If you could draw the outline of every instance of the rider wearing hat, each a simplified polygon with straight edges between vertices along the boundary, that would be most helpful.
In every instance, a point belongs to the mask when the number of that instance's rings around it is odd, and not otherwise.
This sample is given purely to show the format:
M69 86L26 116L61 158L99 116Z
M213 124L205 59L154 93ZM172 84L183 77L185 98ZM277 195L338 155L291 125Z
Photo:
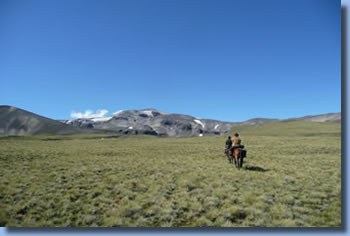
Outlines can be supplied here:
M240 146L241 144L241 139L239 138L239 134L237 133L234 134L233 142L233 146Z

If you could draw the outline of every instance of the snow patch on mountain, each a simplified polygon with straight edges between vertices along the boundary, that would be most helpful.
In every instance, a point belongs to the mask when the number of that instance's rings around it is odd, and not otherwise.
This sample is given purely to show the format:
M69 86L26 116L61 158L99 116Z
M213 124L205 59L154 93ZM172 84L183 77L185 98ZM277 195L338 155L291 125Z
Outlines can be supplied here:
M194 119L196 120L193 121L202 126L203 129L205 126L202 121Z
M123 112L123 110L119 110L119 111L113 113L113 116L116 116Z
M145 110L141 112L143 113L150 117L153 117L153 114L151 110Z

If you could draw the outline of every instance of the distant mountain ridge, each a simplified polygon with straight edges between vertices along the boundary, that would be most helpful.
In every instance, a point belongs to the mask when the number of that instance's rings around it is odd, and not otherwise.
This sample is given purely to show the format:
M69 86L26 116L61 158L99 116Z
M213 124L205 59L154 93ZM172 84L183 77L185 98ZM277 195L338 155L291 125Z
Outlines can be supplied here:
M83 118L72 120L54 120L11 106L0 106L0 135L25 135L48 134L64 134L87 133L116 133L128 135L129 134L139 134L161 136L183 137L192 136L222 135L230 132L232 128L241 125L258 126L263 124L283 121L278 119L256 118L241 122L231 122L207 119L200 119L192 116L180 114L170 114L153 109L132 110L120 111L108 117ZM341 122L341 113L330 113L318 115L287 119L288 120L308 120L316 122Z
M113 130L119 133L126 134L148 134L160 136L173 136L177 137L190 136L222 135L230 132L232 128L241 125L247 125L254 126L281 121L278 119L256 118L241 122L229 122L207 119L200 119L192 116L179 114L171 114L159 111L155 109L145 109L141 110L132 110L120 111L109 117L77 119L69 121L65 121L65 123L76 127L89 128L96 128L100 129ZM341 119L341 113L331 113L329 114L325 114L291 119L316 121L323 122L332 121L339 122Z
M170 114L153 109L144 109L142 110L133 110L121 111L109 117L99 118L93 118L77 119L64 122L75 127L88 128L96 128L100 129L113 130L119 133L126 134L148 134L160 136L172 136L176 137L191 136L218 135L226 133L230 131L233 126L240 124L235 122L226 122L214 120L196 118L192 116L179 114Z

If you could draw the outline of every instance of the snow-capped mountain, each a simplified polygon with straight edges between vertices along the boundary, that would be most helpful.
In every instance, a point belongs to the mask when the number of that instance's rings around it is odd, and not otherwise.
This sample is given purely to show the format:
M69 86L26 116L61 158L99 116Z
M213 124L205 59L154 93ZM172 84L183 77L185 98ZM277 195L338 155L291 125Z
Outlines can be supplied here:
M216 135L224 134L230 131L233 126L240 124L233 122L224 122L215 120L201 119L186 115L176 114L170 114L153 109L146 109L142 110L134 110L120 111L108 117L100 118L93 118L77 119L69 121L64 121L64 123L77 127L86 128L112 130L119 133L126 134L148 134L160 136L174 136L178 137L183 136L193 136Z

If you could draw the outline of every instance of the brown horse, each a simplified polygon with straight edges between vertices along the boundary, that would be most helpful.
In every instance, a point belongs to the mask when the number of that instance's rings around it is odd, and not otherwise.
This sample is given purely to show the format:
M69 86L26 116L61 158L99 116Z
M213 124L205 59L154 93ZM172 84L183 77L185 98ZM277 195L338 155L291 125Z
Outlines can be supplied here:
M236 167L239 169L241 168L241 159L242 161L241 154L241 148L237 147L238 148L233 148L232 155L233 158L235 162Z
M231 154L229 159L230 163L234 164L233 163L233 159L235 163L235 165L238 169L242 168L243 164L243 159L246 155L246 150L243 150L242 146L238 146L240 147L233 147L231 150L230 154Z

